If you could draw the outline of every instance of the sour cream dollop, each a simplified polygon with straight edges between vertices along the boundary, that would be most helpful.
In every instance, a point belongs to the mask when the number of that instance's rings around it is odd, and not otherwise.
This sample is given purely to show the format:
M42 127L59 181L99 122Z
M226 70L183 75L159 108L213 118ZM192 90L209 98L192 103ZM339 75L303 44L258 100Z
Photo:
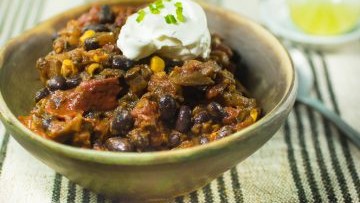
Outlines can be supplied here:
M158 14L153 14L150 10L149 6L143 9L145 14L142 20L138 22L139 13L136 13L128 17L126 23L121 29L117 43L118 47L128 59L138 60L155 53L161 56L181 60L192 59L199 57L208 58L210 51L211 36L207 25L207 21L205 13L201 6L191 0L162 0L163 7ZM168 15L172 15L176 17L176 2L180 2L182 6L182 14L184 18L184 22L178 22L175 24L170 24L166 22L165 17Z

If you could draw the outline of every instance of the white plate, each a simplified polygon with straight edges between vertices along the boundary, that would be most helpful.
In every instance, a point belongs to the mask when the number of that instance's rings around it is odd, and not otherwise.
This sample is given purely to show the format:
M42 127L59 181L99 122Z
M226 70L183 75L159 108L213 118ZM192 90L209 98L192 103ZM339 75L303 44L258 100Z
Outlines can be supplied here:
M349 43L360 39L360 22L358 26L351 31L341 35L333 36L320 36L310 35L303 32L298 29L292 22L291 18L286 2L282 0L262 0L260 4L260 12L262 21L274 34L297 43L305 44L317 48L335 48Z

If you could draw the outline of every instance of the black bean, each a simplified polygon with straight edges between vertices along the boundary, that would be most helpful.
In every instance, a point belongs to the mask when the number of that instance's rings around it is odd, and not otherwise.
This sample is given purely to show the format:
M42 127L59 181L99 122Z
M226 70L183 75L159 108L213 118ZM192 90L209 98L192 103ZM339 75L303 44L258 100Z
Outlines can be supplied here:
M181 133L176 131L173 131L169 136L169 141L168 141L170 146L173 147L177 147L181 142Z
M127 71L128 70L134 65L134 62L131 60L122 55L116 55L112 57L112 62L111 60L112 66L112 68L117 69L122 69Z
M94 50L100 47L99 43L98 43L97 39L92 37L93 38L87 38L84 43L84 46L86 51L93 50Z
M223 108L219 103L215 102L212 102L208 104L207 109L208 111L214 119L219 120L223 119L227 114Z
M50 93L48 89L49 88L44 88L36 92L35 97L35 102L38 102L42 99L49 95Z
M177 60L165 59L167 67L168 66L172 66L173 67L178 66L179 67L183 66L184 62L179 60Z
M129 111L125 110L121 110L117 112L116 112L110 124L110 132L114 135L119 135L124 136L130 131L134 124L134 120Z
M217 138L217 140L225 137L229 135L230 135L235 132L233 128L230 126L223 126L217 133L216 140Z
M74 78L70 78L66 79L66 83L67 87L68 88L70 89L75 87L79 85L80 84L82 80L81 77L72 77Z
M114 20L114 16L109 5L102 5L100 11L99 16L99 20L101 24L110 23L112 23Z
M94 112L90 111L88 112L84 112L83 115L84 118L94 119L98 117L98 114Z
M94 30L96 32L109 32L110 30L106 25L102 24L89 24L91 25L84 26L82 30L82 32L86 32L88 30Z
M168 74L169 74L173 71L174 67L170 66L166 66L165 68L165 72Z
M211 118L210 114L208 112L204 111L201 112L194 116L194 122L195 124L199 124L209 121Z
M59 90L65 90L67 87L65 78L61 76L56 76L52 78L47 81L47 87L50 88L48 89L52 91Z
M176 122L175 129L180 132L185 133L190 129L191 125L191 111L190 107L184 105L180 107L179 114Z
M184 86L182 87L183 91L184 100L186 101L193 102L194 106L195 105L199 102L196 101L204 100L206 92L201 90L199 86Z
M135 146L137 151L144 151L148 150L150 145L149 132L145 130L138 128L137 128L133 130L129 132L129 133L127 136L134 145Z
M206 137L201 137L199 141L201 146L202 145L209 143L209 139Z
M123 152L130 152L134 151L134 147L133 146L129 141L128 139L119 137L113 137L108 139L107 139L105 143L105 147L110 151Z
M52 119L50 118L43 118L42 121L42 126L45 130L49 128L51 124Z
M169 59L165 59L165 63L166 65L165 69L166 73L170 74L169 73L175 68L173 67L177 67L175 66L181 67L183 65L183 61L177 61Z
M208 87L209 86L203 85L205 86L195 86L195 88L201 92L204 92L205 93Z
M170 121L175 119L175 117L177 110L177 105L176 101L173 97L169 95L165 95L160 98L159 103L160 116L163 121Z

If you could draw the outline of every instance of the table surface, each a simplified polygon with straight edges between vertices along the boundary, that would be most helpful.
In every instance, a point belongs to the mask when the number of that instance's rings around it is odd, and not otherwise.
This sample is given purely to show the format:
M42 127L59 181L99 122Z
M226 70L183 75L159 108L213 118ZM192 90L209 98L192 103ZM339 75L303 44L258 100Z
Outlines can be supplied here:
M177 198L174 202L322 202L360 202L360 152L339 133L336 128L317 113L303 105L296 104L285 124L268 143L250 157L207 186L186 196ZM26 152L19 144L10 137L4 136L4 129L0 124L0 202L14 203L31 202L110 202L105 198L92 193L70 182L66 178L59 175ZM358 41L342 49L329 53L309 50L306 55L316 77L313 96L320 99L331 109L341 115L351 126L360 131L360 95L358 91L360 87L360 42ZM64 0L60 1L44 0L0 0L0 47L10 38L15 36L32 27L36 24L64 10L86 2L85 0ZM213 2L240 13L259 22L259 1L235 0L213 0Z

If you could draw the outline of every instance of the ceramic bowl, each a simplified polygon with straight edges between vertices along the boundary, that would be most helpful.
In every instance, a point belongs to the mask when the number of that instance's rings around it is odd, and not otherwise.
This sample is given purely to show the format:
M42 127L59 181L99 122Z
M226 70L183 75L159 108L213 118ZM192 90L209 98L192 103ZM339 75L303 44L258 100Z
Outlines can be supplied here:
M52 42L51 37L54 32L64 26L67 21L78 16L89 9L90 5L82 6L68 11L48 20L20 36L10 41L0 52L0 116L6 128L11 134L27 151L57 172L65 176L70 180L97 193L101 193L107 196L129 201L164 201L193 191L207 184L252 154L268 141L279 128L287 117L294 103L296 92L295 72L290 59L286 51L276 38L259 25L230 11L206 4L201 4L207 13L209 28L212 32L220 34L232 48L241 53L249 68L242 69L242 80L252 96L258 100L264 115L258 122L237 133L212 143L187 149L160 152L130 153L101 152L93 150L81 149L57 143L43 138L35 134L23 126L16 117L20 115L26 115L34 105L33 95L41 86L38 74L35 68L35 60L50 51ZM125 1L104 1L112 4L116 3L125 5L140 2L133 0Z

